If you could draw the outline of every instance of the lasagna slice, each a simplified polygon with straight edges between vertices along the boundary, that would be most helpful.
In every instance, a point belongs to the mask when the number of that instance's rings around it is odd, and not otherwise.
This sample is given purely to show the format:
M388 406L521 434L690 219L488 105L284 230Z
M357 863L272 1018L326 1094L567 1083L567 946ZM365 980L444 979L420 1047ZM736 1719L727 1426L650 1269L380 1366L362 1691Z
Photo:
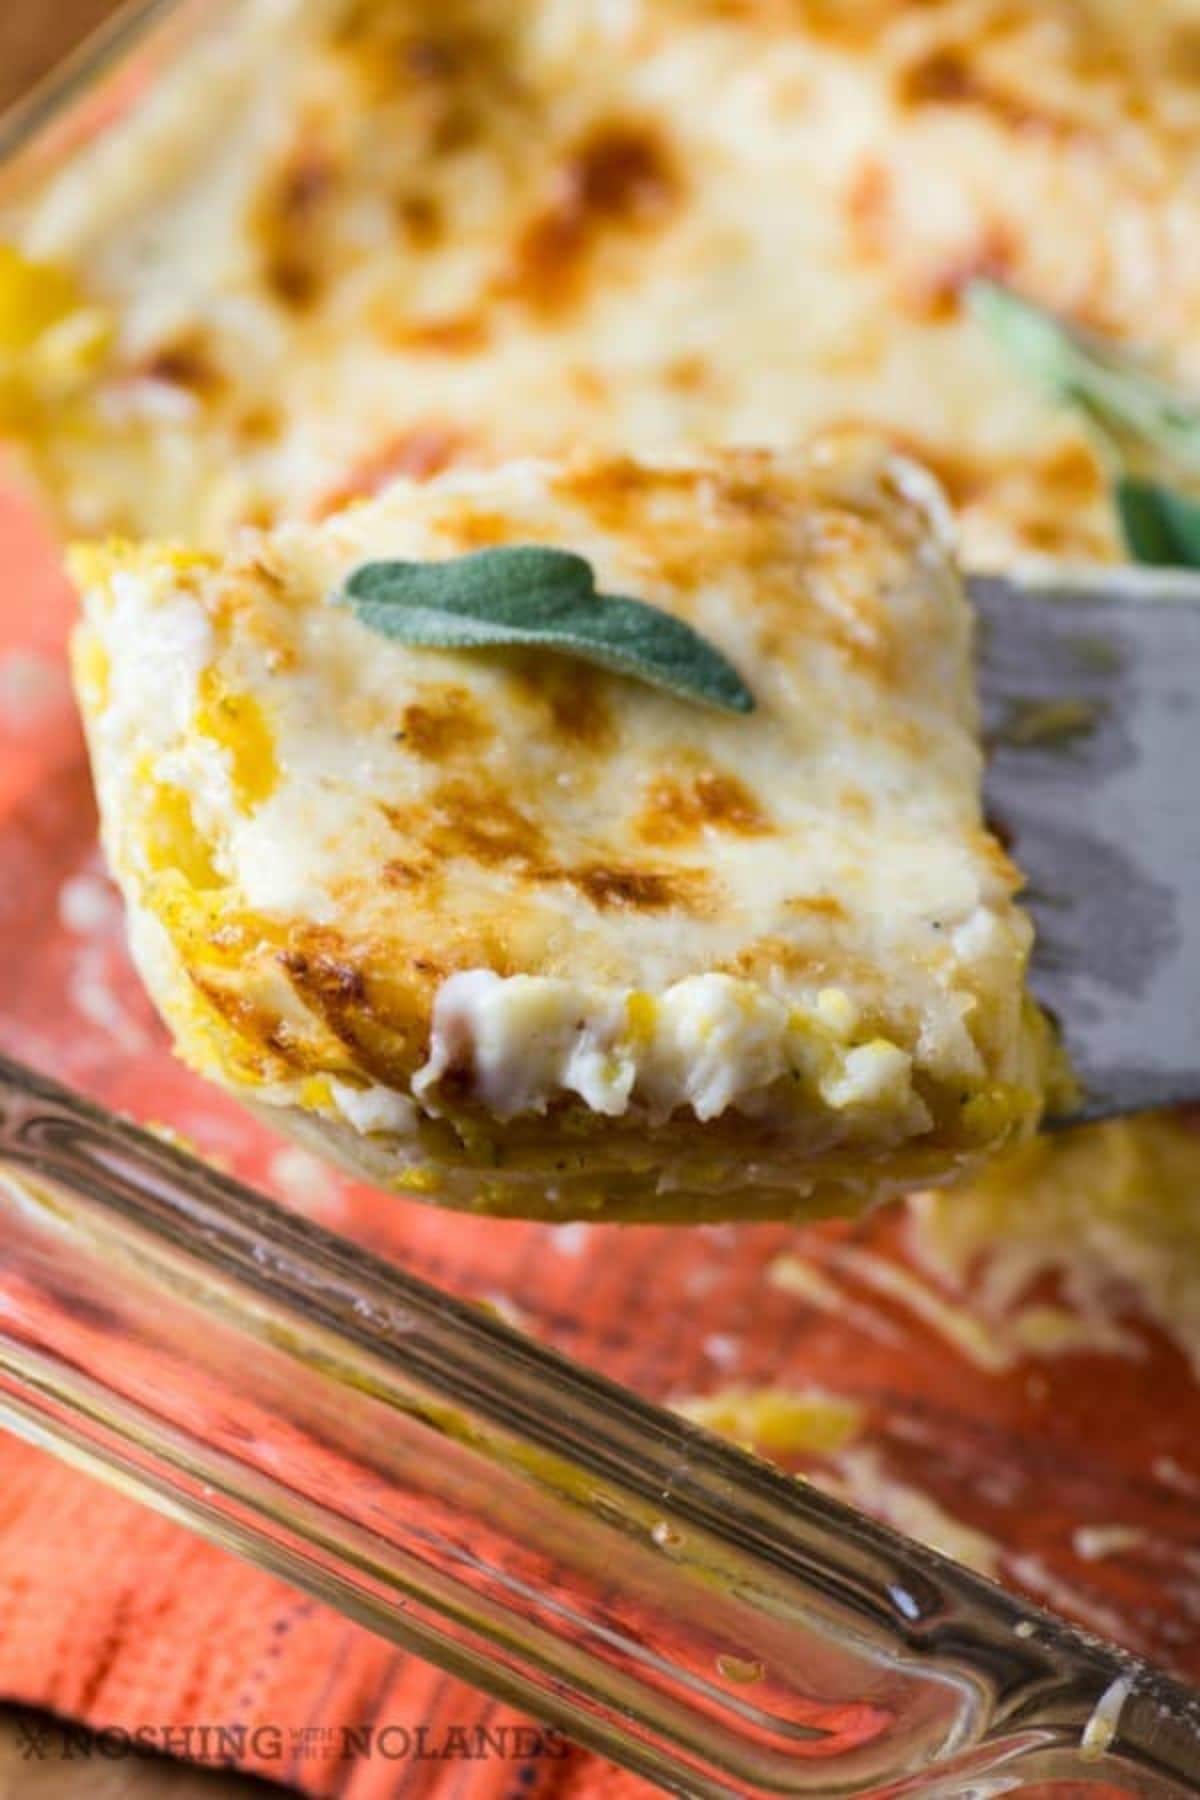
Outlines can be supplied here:
M111 864L127 898L135 957L185 1059L374 1182L459 1207L506 1214L695 1220L846 1210L879 1193L940 1180L1037 1124L1048 1032L1024 989L1032 929L1014 902L1019 876L982 820L969 610L952 560L939 491L922 471L868 440L842 436L784 457L738 450L689 459L525 461L398 486L327 519L245 534L224 559L155 546L88 548L75 557L84 603L73 652ZM757 702L750 713L720 712L544 648L416 649L377 633L341 600L349 575L370 561L439 562L488 547L532 544L570 550L590 562L600 592L633 596L686 622L737 667Z

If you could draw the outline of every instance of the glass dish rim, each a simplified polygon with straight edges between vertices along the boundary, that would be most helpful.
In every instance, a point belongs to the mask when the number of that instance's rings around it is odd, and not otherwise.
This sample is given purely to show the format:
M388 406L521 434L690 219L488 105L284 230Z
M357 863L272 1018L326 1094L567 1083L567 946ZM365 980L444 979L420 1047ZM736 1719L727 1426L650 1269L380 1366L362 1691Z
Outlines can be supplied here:
M113 13L89 31L24 93L0 109L0 205L19 195L24 184L41 179L104 127L105 119L90 110L110 82L125 75L135 58L168 53L180 37L215 27L223 13L233 11L238 0L120 0Z
M0 112L0 204L21 196L27 184L43 180L104 125L103 109L93 105L111 82L125 75L136 59L168 55L180 40L217 27L233 0L124 0L113 15L85 38L27 94ZM796 1516L839 1524L848 1542L862 1543L904 1575L944 1584L971 1613L993 1625L997 1611L1037 1616L1040 1634L1073 1666L1099 1664L1115 1679L1145 1683L1137 1695L1194 1728L1200 1696L1119 1652L1095 1644L1079 1629L1014 1599L994 1584L840 1503L809 1495ZM12 1096L21 1095L119 1141L127 1151L166 1157L183 1196L220 1177L181 1150L157 1144L120 1120L0 1057L0 1170L28 1166L28 1157L14 1157L11 1127L23 1117ZM729 1499L764 1483L781 1497L786 1479L763 1463L591 1371L577 1373L640 1426L642 1447L670 1442L683 1464L698 1444ZM377 1277L381 1264L350 1242L303 1227L299 1235L317 1264L329 1253L328 1271ZM71 1457L70 1435L55 1431L34 1406L25 1414L5 1402L0 1409L6 1424ZM532 1354L527 1339L497 1320L486 1323L502 1367L509 1361L526 1371ZM582 1737L606 1754L636 1768L616 1718ZM288 1216L251 1190L225 1182L228 1197L238 1194L246 1216L277 1224ZM412 1294L423 1290L426 1304L467 1320L466 1305L406 1276ZM128 1468L114 1458L108 1478L135 1487L149 1504L162 1504L150 1484L132 1482ZM1196 1732L1195 1763L1180 1771L1190 1784L1183 1791L1200 1793L1200 1731ZM119 1196L102 1199L118 1231L127 1228ZM535 1346L531 1358L552 1370L566 1361ZM397 1348L381 1328L374 1349L383 1356ZM1137 1720L1129 1726L1129 1748L1141 1749ZM303 1294L290 1290L285 1298L305 1313ZM188 1520L200 1532L207 1530L198 1508ZM50 1169L50 1178L71 1187L61 1168ZM894 1592L885 1588L871 1600L894 1602ZM253 1535L236 1547L254 1557ZM207 1248L199 1235L191 1246L202 1258ZM97 1459L73 1458L104 1474ZM735 1511L725 1521L733 1533L738 1523ZM679 1792L720 1791L680 1785ZM175 1516L189 1516L176 1497ZM912 1649L897 1632L896 1648ZM145 1199L162 1200L147 1186ZM987 1771L974 1763L973 1777Z

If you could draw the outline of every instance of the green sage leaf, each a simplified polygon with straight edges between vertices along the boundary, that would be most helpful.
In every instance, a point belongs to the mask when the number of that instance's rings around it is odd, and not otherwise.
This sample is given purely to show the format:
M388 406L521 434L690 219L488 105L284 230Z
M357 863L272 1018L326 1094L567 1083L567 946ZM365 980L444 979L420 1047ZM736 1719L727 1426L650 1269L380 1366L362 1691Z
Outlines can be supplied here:
M640 680L684 698L744 714L754 709L754 698L728 659L702 636L674 615L633 598L597 593L591 564L572 552L548 546L518 545L492 548L437 562L383 561L363 564L350 575L340 595L363 624L399 642L428 648L477 650L500 646L530 646L573 657Z
M1084 411L1125 463L1142 456L1171 459L1200 470L1200 407L1179 394L1134 357L1099 338L1076 329L1007 288L979 278L968 288L968 306L997 342L1033 378L1057 398Z
M1114 496L1125 540L1132 556L1140 563L1171 567L1200 568L1200 501L1172 489L1144 479L1122 475L1115 483Z
M1189 482L1200 467L1200 407L1177 393L1130 355L1072 327L1008 289L982 278L972 283L968 293L969 306L999 344L1054 397L1084 413L1105 446L1112 469L1112 497L1129 553L1138 562L1163 566L1200 568L1200 502L1178 484Z

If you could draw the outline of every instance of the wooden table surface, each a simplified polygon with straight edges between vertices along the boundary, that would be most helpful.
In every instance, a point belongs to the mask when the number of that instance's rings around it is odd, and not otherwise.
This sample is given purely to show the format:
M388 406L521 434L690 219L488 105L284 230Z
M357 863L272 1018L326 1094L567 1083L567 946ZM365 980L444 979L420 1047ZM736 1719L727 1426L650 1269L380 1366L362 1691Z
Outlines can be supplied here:
M159 1758L131 1756L115 1760L81 1754L73 1736L66 1738L54 1722L21 1708L0 1706L0 1800L245 1800L283 1793L280 1788L230 1775L205 1772ZM0 108L19 96L115 7L115 0L0 0Z

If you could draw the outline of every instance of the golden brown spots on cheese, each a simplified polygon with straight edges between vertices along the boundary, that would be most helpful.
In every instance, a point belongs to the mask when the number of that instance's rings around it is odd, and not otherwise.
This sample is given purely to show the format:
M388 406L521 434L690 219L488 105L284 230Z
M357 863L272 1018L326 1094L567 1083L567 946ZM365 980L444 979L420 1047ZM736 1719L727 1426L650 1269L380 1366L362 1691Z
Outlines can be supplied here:
M455 516L455 536L464 551L478 549L511 542L522 535L509 516L479 508L473 508Z
M693 469L661 466L650 468L630 456L611 456L573 463L554 478L555 491L586 509L599 527L614 533L646 536L641 531L642 520L657 498L665 494L686 495L695 489L702 478Z
M332 490L322 497L314 509L314 516L322 520L355 500L371 497L399 477L420 482L431 479L460 459L469 443L458 429L431 421L395 435L365 455Z
M147 356L135 372L147 379L182 389L205 399L214 395L223 387L223 377L215 361L212 350L200 330L189 330L165 341Z
M279 954L279 963L306 994L319 993L332 999L341 1007L359 1004L366 998L365 980L361 969L342 960L332 953L311 953L286 949Z
M266 286L281 305L296 311L306 310L314 306L320 295L322 280L316 261L307 257L298 249L280 250L268 260L263 272Z
M233 1038L225 1038L225 1055L235 1062L245 1077L263 1081L285 1078L291 1072L307 1072L313 1064L282 1021L267 1007L255 1003L253 999L214 974L193 967L188 969L187 976L192 989L208 1009L230 1029Z
M312 933L310 943L278 953L277 961L306 1007L347 1052L349 1065L372 1080L399 1085L411 1072L414 1052L406 1031L374 1003L365 971L332 932L324 934L330 941L328 949L321 945L321 933ZM321 1061L327 1070L333 1059L326 1055Z
M397 219L407 239L414 249L429 250L438 244L444 236L445 224L442 206L435 196L426 192L405 192L397 196L394 204Z
M716 372L712 360L696 353L686 353L670 359L664 370L664 378L668 387L681 394L703 393L712 383Z
M959 51L942 47L922 55L920 59L903 70L897 82L897 97L902 105L916 106L957 104L973 100L979 91L978 79Z
M322 146L312 126L302 127L299 141L279 168L269 174L251 208L250 229L261 256L263 278L268 290L282 307L295 312L309 311L322 297L330 263L326 250L329 211L340 184L340 170L331 153Z
M479 140L496 105L516 104L521 98L514 69L510 37L503 30L503 10L456 0L414 0L399 6L395 0L367 0L342 16L332 40L368 108L402 105L405 128L420 131L422 152L436 156L452 154Z
M439 955L390 933L378 938L342 935L334 926L292 928L284 944L270 948L265 961L273 979L264 979L264 991L270 993L281 971L311 1017L294 1029L286 1051L293 1065L318 1072L347 1073L403 1089L426 1052L431 996L448 975L471 961L455 954L452 939ZM501 934L484 931L487 963L499 973L511 972Z
M726 573L735 582L753 573L762 624L779 613L790 615L797 595L797 544L788 522L788 502L765 483L762 453L740 449L723 459L722 465L678 484L679 471L660 467L652 484L644 484L640 494L615 482L607 494L598 491L591 499L600 519L612 528L638 532L641 559L673 593L673 609L688 618L690 597L704 587L719 584ZM696 527L687 534L663 529L658 518L664 502L675 507L686 495L696 509Z
M1045 515L1028 517L1023 527L1023 540L1029 550L1050 556L1062 557L1072 550L1079 551L1080 531L1048 508ZM1102 554L1099 544L1094 542L1091 553L1097 556Z
M430 686L423 689L421 699L405 707L395 737L407 752L429 761L443 761L465 752L475 751L493 735L491 727L467 688L447 685L442 687Z
M972 832L970 840L972 850L983 862L989 866L998 880L1015 893L1024 885L1024 879L997 836L985 827Z
M846 920L848 916L846 906L835 896L825 892L789 897L785 904L786 910L790 913L838 922Z
M482 772L471 780L451 780L440 783L429 804L429 814L424 821L422 834L429 850L439 858L466 857L484 866L529 864L542 856L546 845L541 827Z
M1058 136L1069 135L1081 129L1080 123L1065 118L1044 104L1010 90L988 79L961 49L947 46L930 51L902 71L897 83L897 99L902 106L913 108L928 106L954 107L967 106L979 109L1008 131L1033 132Z
M634 829L645 843L678 845L693 841L708 827L743 836L757 836L769 833L773 827L752 792L737 776L709 767L682 779L668 774L656 778L650 785Z
M766 478L770 460L768 453L750 450L742 450L726 462L706 485L715 504L724 512L742 516L745 521L763 521L768 523L785 515L788 508Z
M1038 480L1052 489L1062 503L1084 503L1096 496L1103 486L1103 471L1098 458L1090 446L1080 442L1061 444L1039 459L1036 464Z
M441 84L453 78L461 67L461 47L446 40L430 36L415 36L405 47L403 60L407 73L417 81Z
M384 863L381 872L381 879L386 887L411 890L425 887L431 880L433 873L430 864L409 859L397 858Z
M659 132L649 123L620 121L595 126L569 153L558 170L549 203L531 219L518 238L511 266L500 289L542 315L557 313L581 298L592 257L603 237L621 233L642 233L665 225L678 201L682 185L672 158Z
M407 319L397 322L382 321L378 328L384 341L396 348L450 356L465 356L479 351L486 346L489 334L488 320L482 313L466 313L460 315L424 321Z
M525 656L517 653L510 658L513 678L521 695L543 715L546 729L567 746L599 752L612 746L615 736L615 721L607 695L612 678L593 668L567 660L544 655Z
M703 876L697 871L656 871L614 864L592 863L573 868L547 872L543 879L568 881L598 910L634 910L638 911L695 910L705 884Z
M285 416L277 404L267 401L254 401L235 414L231 422L233 429L247 446L260 446L274 443L282 437L285 427Z

